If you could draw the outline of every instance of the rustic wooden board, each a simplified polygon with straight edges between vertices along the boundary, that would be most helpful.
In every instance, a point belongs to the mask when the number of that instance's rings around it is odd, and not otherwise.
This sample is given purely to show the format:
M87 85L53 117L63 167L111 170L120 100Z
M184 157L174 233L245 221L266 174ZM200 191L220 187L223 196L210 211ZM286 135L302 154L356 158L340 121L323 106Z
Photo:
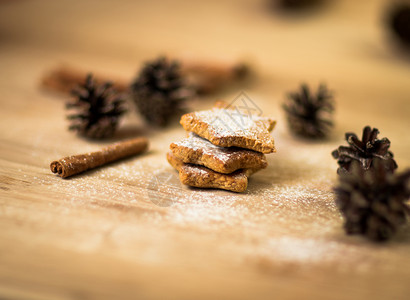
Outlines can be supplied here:
M393 44L383 26L382 17L389 1L335 1L314 14L297 17L265 12L263 1L153 1L147 2L119 1L115 4L101 1L44 1L6 1L0 5L0 127L0 299L143 299L168 298L177 299L248 298L317 299L407 299L410 293L410 227L406 228L387 244L375 245L359 237L344 236L341 218L334 204L332 188L336 182L336 165L329 153L342 142L345 131L359 132L367 124L380 128L381 136L388 136L401 171L409 167L410 61ZM256 75L254 79L215 95L193 101L190 109L208 108L218 97L230 101L243 89L265 113L278 118L278 125L273 134L279 152L268 156L269 167L252 177L247 193L241 194L212 190L189 189L179 184L175 173L166 161L165 154L170 143L184 137L184 131L177 123L165 130L148 129L134 113L129 114L115 140L144 134L150 138L151 146L148 153L64 181L50 173L49 164L53 159L100 148L104 143L92 143L67 132L63 97L41 91L38 87L42 74L61 62L130 79L144 60L155 57L162 53L224 59L246 59L254 65ZM316 85L324 79L335 92L337 102L336 127L330 140L323 142L309 142L292 137L285 126L280 106L285 94L303 81Z

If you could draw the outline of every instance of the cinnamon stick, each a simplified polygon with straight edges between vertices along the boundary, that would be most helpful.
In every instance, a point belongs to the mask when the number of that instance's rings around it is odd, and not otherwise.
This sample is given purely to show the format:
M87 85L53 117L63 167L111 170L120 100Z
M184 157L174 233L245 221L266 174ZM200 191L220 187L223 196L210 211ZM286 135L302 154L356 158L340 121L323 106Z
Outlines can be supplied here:
M210 61L204 60L180 59L181 71L186 77L188 85L193 87L199 94L209 94L214 92L221 88L245 77L249 74L249 66L244 63L236 62ZM63 65L48 72L42 79L41 86L46 89L65 94L69 94L74 87L83 84L84 80L89 72ZM112 81L115 89L120 92L127 92L132 82L131 78L129 81L113 78L111 80L107 77L97 74L93 74L96 82L101 83L108 81Z
M248 65L244 63L236 62L208 61L186 59L181 61L181 71L186 76L189 83L200 94L210 94L236 81L244 78L249 75L250 69Z
M123 158L139 154L147 150L148 146L148 139L141 137L109 145L99 151L89 153L70 156L54 161L49 165L52 172L63 178L66 178L97 167Z
M41 81L41 86L46 89L57 92L65 94L69 94L74 88L84 83L85 78L89 72L85 72L85 71L64 65L61 65L44 75ZM121 92L126 92L129 87L128 83L124 80L116 79L113 83L113 87L116 91ZM97 74L93 74L96 83L101 84L112 80L107 77Z

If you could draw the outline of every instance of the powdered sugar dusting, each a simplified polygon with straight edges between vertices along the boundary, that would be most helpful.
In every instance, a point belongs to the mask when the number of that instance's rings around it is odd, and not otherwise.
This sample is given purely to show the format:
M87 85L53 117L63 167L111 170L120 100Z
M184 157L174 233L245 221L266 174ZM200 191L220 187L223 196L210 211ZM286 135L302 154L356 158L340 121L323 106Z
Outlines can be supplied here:
M235 148L221 147L213 144L206 140L191 132L190 132L188 137L180 141L174 143L178 146L187 148L191 149L195 151L199 151L206 155L214 156L215 158L224 163L230 159L237 149Z
M234 136L242 136L254 139L258 139L261 138L261 131L267 131L269 127L269 119L264 117L248 114L243 114L237 110L218 108L213 108L210 110L196 112L196 116L203 122L208 123L214 135L220 138Z
M204 155L211 156L222 163L226 163L231 160L236 159L240 159L239 155L243 155L260 156L262 160L264 156L263 154L250 150L233 147L223 147L215 145L206 140L191 132L190 132L188 137L180 141L175 143L178 146L187 148L196 151L200 152Z

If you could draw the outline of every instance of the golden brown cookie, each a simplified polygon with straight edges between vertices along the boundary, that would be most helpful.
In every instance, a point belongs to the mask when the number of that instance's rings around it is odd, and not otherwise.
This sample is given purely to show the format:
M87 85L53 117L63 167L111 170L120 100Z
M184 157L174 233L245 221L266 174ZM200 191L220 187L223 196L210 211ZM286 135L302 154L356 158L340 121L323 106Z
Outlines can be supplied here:
M248 177L259 169L242 169L230 174L222 174L211 170L206 167L184 163L173 155L171 151L167 155L168 161L174 168L178 170L181 183L189 186L203 188L214 188L232 191L235 192L243 192L247 189L248 181Z
M202 137L208 140L215 145L225 147L232 147L232 146L249 149L264 153L269 153L276 152L274 145L274 141L269 132L274 128L276 121L270 118L249 114L245 114L234 107L228 108L224 107L219 101L213 109L189 113L182 116L180 122L184 129L188 131L193 132Z
M267 164L265 155L259 152L235 147L223 147L217 146L191 132L190 132L187 138L184 139L179 142L173 143L170 146L171 151L175 157L185 163L189 163L198 165L202 165L214 171L221 173L228 174L240 169L256 168L259 169L266 168Z

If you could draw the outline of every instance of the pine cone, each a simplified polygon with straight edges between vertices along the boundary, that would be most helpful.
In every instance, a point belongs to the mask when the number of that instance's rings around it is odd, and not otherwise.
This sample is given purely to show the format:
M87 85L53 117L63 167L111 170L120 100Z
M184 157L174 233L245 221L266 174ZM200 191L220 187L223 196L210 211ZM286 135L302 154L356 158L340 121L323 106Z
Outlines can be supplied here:
M324 84L320 85L316 95L312 95L307 85L303 84L300 89L300 93L290 93L288 96L287 102L284 103L283 107L287 114L288 125L295 134L311 138L322 138L329 134L328 133L333 125L331 118L331 114L334 109L333 97Z
M358 161L352 162L352 173L346 173L340 176L340 185L335 189L336 195L336 204L340 210L345 220L344 226L345 230L348 234L362 234L375 241L381 241L389 239L397 230L399 226L406 222L406 216L409 212L409 208L405 203L410 196L410 170L398 175L388 172L385 165L386 161L377 158L374 161L374 167L366 171Z
M356 160L360 162L365 170L369 169L372 165L372 161L377 157L386 161L385 167L392 172L398 167L393 157L393 153L388 150L390 146L390 142L386 137L380 140L376 138L379 132L376 128L372 129L367 125L363 130L362 141L360 141L355 133L347 133L345 134L349 147L341 146L332 152L332 156L336 159L340 167L337 169L338 175L349 171L352 161Z
M181 106L184 101L192 95L191 91L187 87L181 72L179 64L175 61L171 61L166 58L162 57L154 61L148 62L142 70L132 85L133 98L140 113L150 123L159 126L165 126L169 120L171 116L177 113L181 110Z
M96 83L91 74L87 75L85 83L77 88L72 90L72 94L76 97L75 101L66 104L67 109L74 109L75 113L68 115L68 119L72 121L69 130L77 131L78 134L89 138L98 139L106 138L112 136L116 129L120 118L126 110L124 107L124 98L113 89L111 83L107 82L103 84L96 84Z
M273 5L285 10L299 10L317 6L323 2L323 0L271 0L271 1Z
M392 31L405 45L410 46L410 3L406 3L402 2L404 3L397 4L391 9L389 19L388 21Z

